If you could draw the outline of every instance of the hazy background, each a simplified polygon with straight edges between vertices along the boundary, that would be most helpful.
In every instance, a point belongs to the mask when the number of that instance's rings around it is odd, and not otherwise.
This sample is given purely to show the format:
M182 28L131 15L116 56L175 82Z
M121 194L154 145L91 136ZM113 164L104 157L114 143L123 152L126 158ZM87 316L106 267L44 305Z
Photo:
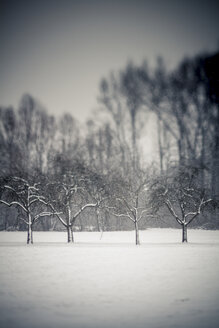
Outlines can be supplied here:
M162 55L165 59L168 67L174 67L178 61L186 55L192 55L203 50L213 50L218 46L219 36L218 1L207 0L203 1L145 0L113 0L109 1L91 0L36 0L0 0L0 104L17 106L22 94L28 92L40 100L43 105L52 113L70 112L82 122L96 105L96 98L98 94L98 85L101 77L107 76L110 71L124 67L129 59L139 64L146 57L151 65L157 56Z

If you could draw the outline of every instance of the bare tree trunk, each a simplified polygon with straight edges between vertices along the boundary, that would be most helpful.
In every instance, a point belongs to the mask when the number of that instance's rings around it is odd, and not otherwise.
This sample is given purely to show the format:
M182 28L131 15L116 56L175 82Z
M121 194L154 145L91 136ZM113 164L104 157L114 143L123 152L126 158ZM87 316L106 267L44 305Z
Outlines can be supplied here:
M100 128L99 131L99 145L98 149L99 161L101 174L103 171L103 151L104 149L102 137L102 132Z
M32 223L31 226L31 244L33 244L33 232Z
M160 171L162 175L163 172L163 150L162 146L161 133L161 125L160 118L157 118L157 125L158 141L159 150L160 164Z
M4 215L4 230L6 231L7 230L8 222L8 212L5 208Z
M96 211L97 225L98 231L101 232L102 232L102 229L100 215L100 211L97 207Z
M201 139L202 137L201 144L201 154L200 158L201 162L201 173L200 171L201 177L201 188L204 188L205 184L205 174L204 169L206 157L205 151L206 143L206 133L203 125L202 124L201 135Z
M69 225L68 224L66 228L67 230L67 241L69 244L72 240L71 235L72 235L71 230L71 226Z
M182 242L187 242L188 241L187 238L187 225L183 224L182 225Z
M71 225L71 239L74 244L74 236L73 231L73 227Z
M177 142L178 148L179 163L181 166L183 164L183 160L182 149L182 143L180 138Z
M68 208L67 226L67 241L69 244L72 240L73 243L73 234L71 222L71 209L69 201L67 206Z
M28 224L27 239L27 244L31 243L29 242L33 243L33 239L32 226L32 220L30 212L28 212Z
M136 245L140 245L139 233L138 224L137 220L135 220L135 237Z
M110 221L109 217L110 217L109 213L105 212L104 214L104 218L103 229L104 231L109 229L110 227Z
M28 224L27 235L27 244L31 243L29 242L33 243L32 228L30 223Z
M131 111L131 118L132 134L132 146L133 158L132 156L133 160L133 168L136 169L137 155L136 137L136 108L133 108Z

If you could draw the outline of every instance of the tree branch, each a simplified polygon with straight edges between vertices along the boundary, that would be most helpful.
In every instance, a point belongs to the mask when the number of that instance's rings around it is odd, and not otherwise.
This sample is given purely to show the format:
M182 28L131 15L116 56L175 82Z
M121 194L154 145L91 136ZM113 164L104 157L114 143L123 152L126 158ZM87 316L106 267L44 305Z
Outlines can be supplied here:
M5 184L4 188L9 190L15 193L16 196L20 201L21 202L24 204L22 197L19 195L22 194L23 190L20 192L16 191L13 187L6 185Z
M72 222L71 224L73 225L76 219L79 215L79 214L85 210L87 208L91 207L95 207L99 204L96 203L94 204L87 204L82 207L78 210L79 211L75 213L72 218Z
M121 198L123 199L119 198L115 198L118 200L125 203L125 205L131 214L133 215L133 211L124 197Z
M18 219L22 221L26 223L24 224L27 224L28 226L29 222L22 218L20 218Z
M14 206L12 205L17 205L21 207L26 213L28 212L26 208L21 204L18 202L14 201L10 203L5 202L7 201L0 200L0 203L2 203L8 206L9 207Z
M63 212L42 212L38 214L34 217L33 222L33 223L37 221L40 217L46 216L59 215Z
M207 205L208 203L212 201L212 199L207 199L209 200L204 201L204 199L202 198L197 211L195 212L193 212L187 213L185 217L187 217L191 215L193 215L191 219L187 222L187 226L188 225L201 213L202 207Z
M137 219L138 223L142 218L144 213L149 211L147 210L149 209L146 209L142 211L138 220ZM154 217L154 215L152 214L147 214L147 217Z
M32 200L28 203L31 205L36 202L39 201L43 200L41 201L43 202L45 198L46 197L34 195L29 196L32 198L34 197L36 198Z
M54 208L54 207L51 203L47 202L42 199L39 199L37 200L45 205L49 206L52 210L54 213L54 215L56 215L62 224L66 227L67 227L67 226L66 222L62 219L60 215L62 212L57 212Z
M135 222L133 218L130 218L132 217L128 214L119 214L111 212L110 211L111 214L117 217L126 217L132 221L133 222Z
M177 222L181 225L183 224L182 220L180 220L180 219L176 213L175 212L169 200L165 200L165 203L170 212L175 218Z

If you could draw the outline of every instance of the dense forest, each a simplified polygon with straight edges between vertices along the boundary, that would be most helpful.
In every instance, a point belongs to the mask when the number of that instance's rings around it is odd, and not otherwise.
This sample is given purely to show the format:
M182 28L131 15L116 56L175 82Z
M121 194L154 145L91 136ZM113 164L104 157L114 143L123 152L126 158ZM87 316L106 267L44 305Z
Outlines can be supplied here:
M66 230L68 242L75 240L72 232L80 230L136 230L136 244L139 244L139 229L150 227L182 227L182 241L187 241L187 226L209 229L219 229L218 207L219 187L219 52L200 54L192 58L185 58L174 70L168 71L160 58L153 69L149 67L146 61L140 65L129 63L120 72L113 72L99 83L98 109L85 124L79 124L71 114L64 114L60 117L54 117L31 95L23 95L18 108L0 107L0 143L1 147L0 168L0 230L27 230L27 242L33 242L33 230ZM152 143L155 156L145 151L148 143Z

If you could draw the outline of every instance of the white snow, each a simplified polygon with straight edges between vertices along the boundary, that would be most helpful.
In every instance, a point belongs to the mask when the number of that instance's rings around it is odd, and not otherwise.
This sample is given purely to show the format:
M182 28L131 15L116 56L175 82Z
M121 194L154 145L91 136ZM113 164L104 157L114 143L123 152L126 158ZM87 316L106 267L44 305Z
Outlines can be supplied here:
M68 328L160 328L207 328L216 327L219 321L219 231L188 230L189 244L181 244L181 231L172 229L150 229L140 232L141 246L134 246L134 232L104 232L102 239L100 233L94 232L75 232L75 244L66 244L66 232L34 232L34 245L25 245L26 237L26 232L0 232L0 326L6 328L40 328L57 328L61 327Z

